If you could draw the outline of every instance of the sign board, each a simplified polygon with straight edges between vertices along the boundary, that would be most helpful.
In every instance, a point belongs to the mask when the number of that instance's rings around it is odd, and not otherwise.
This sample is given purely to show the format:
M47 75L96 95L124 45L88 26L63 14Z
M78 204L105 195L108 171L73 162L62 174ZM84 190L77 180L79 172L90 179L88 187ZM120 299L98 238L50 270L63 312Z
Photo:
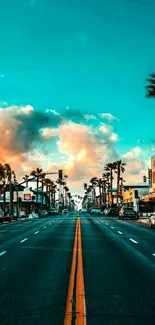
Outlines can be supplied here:
M27 201L31 201L31 194L24 194L24 200Z

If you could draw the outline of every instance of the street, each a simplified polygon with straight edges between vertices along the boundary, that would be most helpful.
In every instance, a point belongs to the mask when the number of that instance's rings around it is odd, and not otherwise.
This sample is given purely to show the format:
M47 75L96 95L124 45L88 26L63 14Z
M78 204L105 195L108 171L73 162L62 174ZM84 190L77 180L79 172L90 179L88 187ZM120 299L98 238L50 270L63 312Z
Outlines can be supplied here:
M35 220L23 220L7 224L0 225L0 325L12 324L37 325L49 324L56 325L80 325L89 324L100 325L104 324L108 325L115 324L121 325L136 324L155 324L155 231L136 222L127 220L121 221L116 217L91 216L83 213L79 217L75 212L68 215L42 218Z

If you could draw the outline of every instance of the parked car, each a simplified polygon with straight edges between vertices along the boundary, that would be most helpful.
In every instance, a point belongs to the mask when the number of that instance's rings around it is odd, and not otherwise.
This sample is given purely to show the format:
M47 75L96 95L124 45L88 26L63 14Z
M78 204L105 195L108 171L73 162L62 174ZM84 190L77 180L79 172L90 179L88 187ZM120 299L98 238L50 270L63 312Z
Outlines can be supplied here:
M149 220L149 222L150 228L155 228L155 211L151 216Z
M59 214L58 213L58 212L56 208L51 208L48 212L49 217L50 216Z
M80 212L83 213L87 213L87 209L83 208L82 208Z
M119 219L122 220L126 218L129 218L130 220L134 220L138 219L138 215L136 211L133 211L135 210L131 207L122 207L119 212Z
M99 208L92 208L91 211L91 215L96 215L94 214L98 215L101 215L101 209Z
M6 216L1 216L0 219L0 223L7 222L11 222L13 220L13 216L12 215L8 215Z
M48 214L46 210L40 210L38 213L40 218L41 217L47 216L47 214Z

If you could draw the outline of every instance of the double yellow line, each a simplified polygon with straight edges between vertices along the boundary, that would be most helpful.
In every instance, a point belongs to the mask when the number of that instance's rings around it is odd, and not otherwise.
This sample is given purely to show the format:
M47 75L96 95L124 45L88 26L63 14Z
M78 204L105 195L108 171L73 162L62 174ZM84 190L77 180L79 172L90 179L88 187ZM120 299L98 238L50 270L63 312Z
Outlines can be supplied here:
M64 325L72 325L72 321L74 312L75 312L75 324L78 325L86 325L86 317L85 298L84 283L83 268L82 249L81 228L81 223L79 217L76 222L76 226L74 242L72 260L70 276L69 282L68 291L65 314ZM76 282L76 311L73 310L73 309L74 301L73 303L74 295L74 285ZM75 278L76 275L76 280Z

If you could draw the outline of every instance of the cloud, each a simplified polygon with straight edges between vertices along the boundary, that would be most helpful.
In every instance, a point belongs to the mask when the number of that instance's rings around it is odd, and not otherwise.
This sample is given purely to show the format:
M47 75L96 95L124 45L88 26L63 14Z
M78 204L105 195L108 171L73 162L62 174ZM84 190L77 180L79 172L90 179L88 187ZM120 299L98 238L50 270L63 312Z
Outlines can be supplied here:
M56 128L43 128L42 130L41 128L42 134L42 136L46 138L57 137L59 133L59 130Z
M136 157L138 156L142 153L142 149L138 146L136 147L135 147L123 155L123 158L130 159L138 158Z
M95 115L91 114L86 114L85 113L84 118L89 121L90 120L96 120L97 119Z
M99 113L98 115L102 118L109 121L119 121L119 119L115 116L110 113Z

